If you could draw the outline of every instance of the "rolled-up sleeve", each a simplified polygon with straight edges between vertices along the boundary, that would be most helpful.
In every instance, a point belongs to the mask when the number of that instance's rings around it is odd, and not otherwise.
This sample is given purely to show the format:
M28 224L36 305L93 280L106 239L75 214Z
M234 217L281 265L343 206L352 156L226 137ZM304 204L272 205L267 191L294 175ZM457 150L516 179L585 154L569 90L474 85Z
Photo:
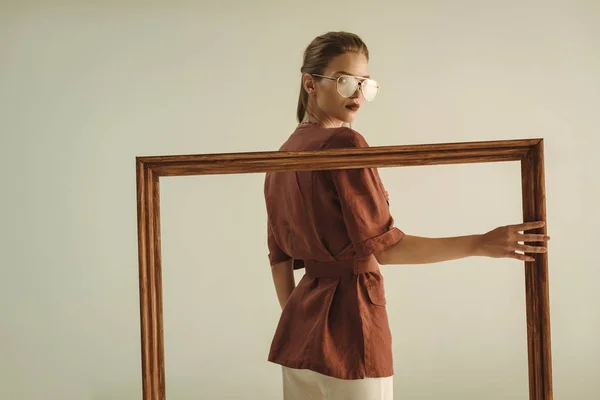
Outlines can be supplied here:
M344 221L350 238L358 256L366 256L383 250L398 242L404 237L404 233L394 225L394 220L390 212L387 193L379 177L378 171L374 168L361 168L357 169L332 170L333 179L339 198ZM346 127L329 140L327 148L355 148L368 147L366 140L357 132Z
M268 255L269 261L271 266L291 259L291 256L287 255L280 247L277 242L272 228L270 223L268 223L268 233L267 237L268 251L269 251Z

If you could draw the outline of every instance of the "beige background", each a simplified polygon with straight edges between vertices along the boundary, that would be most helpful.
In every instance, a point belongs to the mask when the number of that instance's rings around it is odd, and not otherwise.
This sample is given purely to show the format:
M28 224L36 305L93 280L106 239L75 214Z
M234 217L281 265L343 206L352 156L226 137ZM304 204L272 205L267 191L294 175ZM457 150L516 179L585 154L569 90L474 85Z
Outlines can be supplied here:
M600 6L596 1L460 2L284 2L138 3L131 1L79 5L74 2L3 2L0 6L0 165L2 173L0 315L0 397L8 399L141 399L141 392L134 157L143 155L275 150L293 129L302 51L314 35L341 28L360 34L372 50L371 73L383 84L379 99L364 109L354 126L374 145L406 144L545 137L550 251L550 278L555 398L589 400L600 396L597 370L600 366L600 295L596 289L600 274L594 246L600 220L592 207L599 201L597 144L600 125ZM214 398L280 398L280 369L264 361L279 312L267 265L261 174L163 179L165 282L165 337L169 399ZM522 268L509 260L472 259L427 266L385 267L396 360L396 397L411 399L526 399ZM473 233L520 220L518 164L384 169L382 173L398 226L409 233L433 236Z

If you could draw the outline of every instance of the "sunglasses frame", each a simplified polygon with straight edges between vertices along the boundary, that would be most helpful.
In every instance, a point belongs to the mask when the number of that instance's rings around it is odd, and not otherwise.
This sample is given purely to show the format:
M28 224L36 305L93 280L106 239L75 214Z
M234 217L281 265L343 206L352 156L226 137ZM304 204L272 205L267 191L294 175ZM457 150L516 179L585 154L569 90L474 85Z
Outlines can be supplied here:
M356 76L345 74L338 77L332 77L319 74L310 74L314 76L327 79L336 81L336 89L338 93L341 96L345 98L349 98L355 94L356 90L360 90L360 92L364 99L368 102L372 102L375 98L379 92L380 86L378 82L370 78L360 77L361 76ZM352 94L348 96L344 96L340 93L339 88L339 79L345 77L349 77L353 78L358 81L356 89ZM366 98L363 92L362 87L363 81L369 80L375 83L377 88L377 91L373 99L369 100Z

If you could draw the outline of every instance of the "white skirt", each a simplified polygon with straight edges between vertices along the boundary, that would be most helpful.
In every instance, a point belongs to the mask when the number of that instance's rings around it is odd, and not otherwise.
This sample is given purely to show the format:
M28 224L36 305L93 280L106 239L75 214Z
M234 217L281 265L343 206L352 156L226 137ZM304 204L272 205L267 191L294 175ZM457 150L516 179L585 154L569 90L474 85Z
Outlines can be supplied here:
M305 369L295 369L286 367L282 367L284 400L393 400L393 377L375 378L364 377L364 379L346 380L336 378L321 374L311 370Z

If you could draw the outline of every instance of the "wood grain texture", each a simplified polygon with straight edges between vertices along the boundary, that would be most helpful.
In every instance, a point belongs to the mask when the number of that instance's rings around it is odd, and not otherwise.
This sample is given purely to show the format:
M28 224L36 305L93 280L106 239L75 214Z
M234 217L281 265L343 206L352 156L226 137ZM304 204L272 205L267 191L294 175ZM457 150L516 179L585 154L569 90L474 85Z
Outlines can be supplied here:
M525 277L529 373L530 399L543 400L549 400L553 399L552 387L551 348L548 268L548 253L534 254L535 262L525 262ZM524 221L546 221L546 208L544 158L543 140L532 148L521 161L523 217ZM547 234L547 221L545 226L529 233ZM533 245L543 245L541 242Z
M141 334L143 399L161 400L166 398L165 389L164 351L163 332L160 238L159 176L141 162L138 161L136 171L137 181L139 276Z
M142 371L143 399L147 399L154 398L151 387L152 371L150 367L152 355L152 345L149 335L150 330L149 326L151 318L149 314L151 309L149 301L148 274L148 258L147 249L149 245L149 239L147 233L148 220L147 215L149 205L146 196L147 187L146 182L146 176L147 170L142 162L138 161L136 165L137 207L138 239L139 288L140 304L141 339Z
M317 170L414 166L515 161L521 161L521 175L524 221L546 220L543 139L525 139L498 141L428 144L293 152L261 152L185 155L149 156L136 158L137 203L138 211L138 246L143 400L165 400L166 396L162 302L160 216L160 177L218 174L232 174L303 170ZM525 263L526 309L530 400L552 400L552 390L549 303L547 254L538 254L534 263ZM547 226L540 230L546 232Z
M530 147L539 143L540 139L457 143L430 145L384 146L364 148L334 149L315 151L283 152L265 152L198 155L138 157L138 161L142 162L161 176L173 176L252 173L303 170L327 170L353 168L411 166L508 161L519 160L526 155Z

